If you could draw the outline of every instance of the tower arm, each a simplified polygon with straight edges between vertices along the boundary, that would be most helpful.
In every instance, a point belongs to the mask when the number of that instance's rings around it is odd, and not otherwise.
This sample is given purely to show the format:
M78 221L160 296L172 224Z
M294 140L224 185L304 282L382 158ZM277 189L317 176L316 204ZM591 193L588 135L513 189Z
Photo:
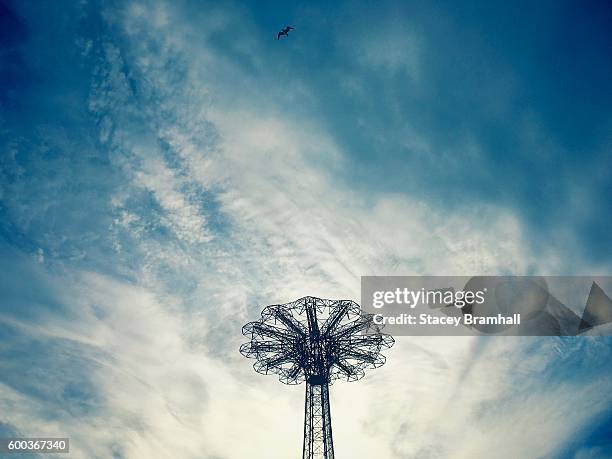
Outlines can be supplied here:
M352 358L370 363L373 363L377 361L378 353L361 352L361 351L350 349L343 353L341 357L344 358Z
M292 362L294 361L293 356L284 354L279 355L275 356L276 358L262 360L262 364L263 363L269 368L275 367L279 365L285 363Z
M274 341L253 341L250 345L250 349L254 352L260 353L267 352L278 352L283 350L284 344Z
M297 333L302 336L305 336L307 331L303 325L292 316L284 309L280 307L274 308L274 317L281 321L287 328Z
M277 327L275 327L269 324L258 322L253 322L253 334L257 333L263 336L274 338L280 340L289 342L293 341L293 336L289 332Z
M343 303L335 309L325 322L322 327L322 334L327 335L331 334L340 322L350 307L350 303Z
M369 327L372 322L369 318L364 318L362 315L360 318L339 328L335 334L333 334L334 339L346 338L361 331L365 330Z
M309 326L309 331L311 336L319 336L320 332L317 317L316 310L316 306L312 303L306 303L306 310L307 318Z
M339 360L338 361L334 363L348 375L350 376L353 372L351 368L343 362Z

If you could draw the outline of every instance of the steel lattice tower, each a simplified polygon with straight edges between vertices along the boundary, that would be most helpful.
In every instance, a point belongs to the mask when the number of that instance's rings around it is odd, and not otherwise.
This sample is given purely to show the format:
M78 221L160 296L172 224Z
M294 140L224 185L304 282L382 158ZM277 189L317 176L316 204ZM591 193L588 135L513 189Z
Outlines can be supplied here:
M384 364L385 358L381 353L382 349L390 348L394 342L392 336L381 333L381 327L373 323L373 315L361 313L359 305L349 300L327 300L308 296L287 304L269 306L264 309L260 320L246 324L241 331L251 340L240 347L240 351L244 356L258 359L253 366L256 371L263 374L278 373L280 381L286 384L306 383L303 451L303 459L334 459L329 393L329 386L336 379L355 381L363 377L367 368L375 368Z

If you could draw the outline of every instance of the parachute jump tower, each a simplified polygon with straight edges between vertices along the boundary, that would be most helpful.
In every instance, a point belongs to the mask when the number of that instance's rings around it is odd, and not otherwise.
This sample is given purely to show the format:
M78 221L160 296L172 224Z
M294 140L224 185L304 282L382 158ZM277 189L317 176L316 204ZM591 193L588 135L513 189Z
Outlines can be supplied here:
M253 367L260 374L278 374L281 382L285 384L299 384L306 381L303 452L303 459L334 459L329 394L329 386L335 380L356 381L363 377L366 369L379 367L386 362L381 350L390 348L394 343L394 338L381 332L381 327L373 323L373 315L362 313L359 305L349 300L329 300L308 296L287 304L267 306L262 312L260 320L248 323L243 328L241 332L251 340L240 347L240 351L244 356L257 359Z

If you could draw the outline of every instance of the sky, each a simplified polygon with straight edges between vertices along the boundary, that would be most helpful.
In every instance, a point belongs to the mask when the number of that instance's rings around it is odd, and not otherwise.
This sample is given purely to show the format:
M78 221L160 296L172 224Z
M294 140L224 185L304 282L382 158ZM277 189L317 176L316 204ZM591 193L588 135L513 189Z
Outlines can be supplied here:
M282 386L274 376L260 376L239 352L242 325L258 318L262 307L310 296L359 300L361 275L469 275L488 274L609 275L612 271L612 179L609 166L612 155L612 9L606 1L476 2L325 2L89 1L66 2L1 2L0 20L0 436L70 436L73 458L282 458L298 456L301 449L304 387ZM475 458L603 459L612 456L612 341L605 337L557 338L398 337L384 364L357 383L335 383L330 390L336 456L400 459ZM277 30L288 24L296 27L287 38L276 40Z

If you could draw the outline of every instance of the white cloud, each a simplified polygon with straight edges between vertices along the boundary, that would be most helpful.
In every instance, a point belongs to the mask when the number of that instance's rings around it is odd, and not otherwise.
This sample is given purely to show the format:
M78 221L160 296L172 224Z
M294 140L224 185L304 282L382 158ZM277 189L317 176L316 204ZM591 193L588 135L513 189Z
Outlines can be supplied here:
M590 447L581 449L575 454L574 459L605 459L609 457L610 453L610 447L607 448L603 447Z
M319 124L270 115L269 107L252 106L248 97L210 102L209 94L217 92L217 86L199 90L194 81L207 81L207 68L189 68L186 92L169 87L163 63L201 54L214 63L221 59L202 46L182 40L180 34L172 33L172 47L165 45L164 35L156 32L138 36L136 64L151 61L142 43L160 43L155 65L137 68L146 78L147 90L159 97L164 114L153 118L158 133L181 159L189 177L205 189L214 190L221 205L220 212L232 223L228 240L215 247L221 252L229 250L228 256L205 263L197 289L204 329L211 326L210 318L232 318L235 327L258 312L246 300L255 297L265 298L270 302L287 301L310 293L328 297L355 297L360 275L376 273L493 273L503 269L523 273L531 263L518 221L512 214L494 208L443 213L406 196L370 196L366 201L333 176L342 166L343 154ZM513 393L511 383L515 371L525 372L533 379L538 368L525 359L521 346L508 345L503 351L516 357L474 361L474 341L430 340L426 344L405 338L394 348L389 365L369 377L374 383L333 388L337 449L353 457L388 450L384 456L431 453L431 457L461 457L486 450L521 416L522 401L510 399L508 410L488 419L489 426L474 416L484 401L504 400L504 390ZM277 418L269 403L300 409L298 396L253 374L253 394L237 394L226 381L222 392L209 398L223 408L209 418L222 425L229 420L223 409L246 421L239 426L234 415L231 431L262 442L252 448L251 455L271 456L270 441L281 458L299 447L299 429L281 442L278 434L291 418L299 427L301 416L281 407ZM523 454L529 447L543 454L551 451L568 429L549 408L530 411L532 422L542 424L545 435L527 429L515 434ZM544 394L534 378L534 392L528 395L529 405L574 410L585 400L571 401L569 388ZM197 135L211 136L210 131L193 133L192 126L212 122L219 141L212 147ZM267 401L248 415L242 408L256 393ZM253 427L249 419L265 417L267 426L259 435L248 433ZM442 435L454 438L455 452L434 446ZM581 416L574 417L576 425L587 421L590 411L587 407ZM248 363L230 360L229 367L244 368ZM412 357L411 348L417 344L423 357ZM227 338L217 345L238 344L237 340ZM401 430L403 419L411 428L405 436ZM475 387L475 392L462 394L464 386ZM153 182L167 175L161 168ZM364 400L363 406L355 407L354 398ZM322 158L333 166L323 170ZM552 358L543 349L540 359ZM385 393L387 404L376 402ZM242 457L238 452L225 451L233 457ZM181 19L169 16L169 25ZM509 458L518 450L507 448Z
M353 49L359 63L373 70L389 74L401 71L405 72L412 82L418 83L421 77L420 63L423 46L423 39L405 24L394 23L396 24L387 24L383 27L378 27L372 32L360 35L347 43L347 49ZM358 43L357 48L354 43Z
M10 421L24 430L29 424L42 433L68 432L73 438L74 457L108 457L115 447L127 458L172 457L285 457L299 453L304 388L281 387L275 378L256 375L238 352L240 325L257 317L262 304L292 300L307 294L357 299L361 274L476 274L509 271L523 274L532 264L547 270L547 261L531 259L517 216L497 208L443 211L405 195L358 194L342 174L344 154L320 122L293 118L272 95L262 106L260 94L248 87L233 90L217 78L219 68L239 76L241 71L201 40L194 41L187 16L170 3L156 2L151 7L133 6L114 13L124 31L121 43L106 39L98 72L101 77L92 90L90 109L103 120L100 139L108 144L114 166L124 173L128 183L110 199L117 216L111 232L117 246L139 256L134 285L117 278L88 273L74 273L71 282L58 276L70 314L38 324L11 323L27 334L77 342L92 365L91 377L102 396L102 410L86 418L63 419L61 424L47 424L38 416L36 404L8 388L2 388L3 399L23 404L24 410ZM477 457L495 450L496 457L538 457L554 453L573 430L585 425L611 401L591 397L611 384L603 377L581 392L569 382L550 388L538 379L543 367L558 357L550 340L536 344L528 339L487 341L465 338L399 338L386 364L358 384L337 384L332 387L335 444L338 454L348 457ZM203 37L234 19L231 14L218 12L200 26ZM143 190L150 193L161 212L135 203ZM257 51L258 44L238 30L236 38L243 49ZM192 187L214 198L215 209L196 205L199 195ZM406 56L383 55L380 65L393 67ZM149 228L160 225L170 230L172 237L160 238ZM126 68L138 88L138 96L132 95ZM166 161L160 144L168 145L173 161ZM226 223L215 227L211 215ZM386 38L378 46L393 44L393 38ZM365 58L378 58L375 47Z

